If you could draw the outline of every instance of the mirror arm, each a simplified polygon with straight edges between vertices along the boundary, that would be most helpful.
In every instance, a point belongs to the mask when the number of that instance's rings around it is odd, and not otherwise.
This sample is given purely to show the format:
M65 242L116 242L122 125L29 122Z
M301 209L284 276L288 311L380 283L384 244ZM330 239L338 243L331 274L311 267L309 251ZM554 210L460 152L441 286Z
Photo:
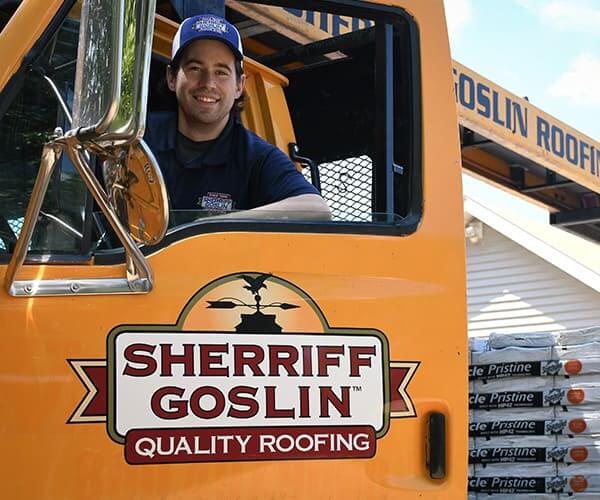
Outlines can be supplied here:
M62 147L53 143L46 143L43 148L42 157L39 171L26 212L23 225L9 263L5 277L5 285L7 290L10 295L16 295L17 292L14 287L16 275L25 260L32 237L45 195L47 191L52 174L62 154ZM25 285L24 289L26 293L32 291L31 285Z
M145 258L112 208L108 197L86 161L83 148L80 143L77 131L72 136L68 133L65 137L67 153L69 157L115 232L125 249L127 264L127 279L133 291L142 292L150 291L153 279L151 270Z
M44 72L43 68L39 67L35 69L43 79L47 82L54 94L70 126L72 126L73 122L71 111L59 90L53 80ZM76 132L78 140L82 143L87 141L96 137L96 127L92 126L88 127L80 127ZM86 158L90 158L87 155Z
M71 131L64 136L45 144L43 149L40 167L26 213L24 223L6 272L4 285L10 296L41 296L82 295L112 293L148 293L153 288L153 276L149 264L111 207L109 199L94 175L85 157L86 153L77 136L77 131ZM41 209L53 172L65 149L73 164L119 238L124 247L126 256L126 279L118 278L68 280L67 279L51 280L36 279L20 281L16 280L17 273L24 264Z
M97 130L95 126L90 126L88 127L81 127L75 130L74 133L76 135L78 143L87 143L88 141L92 141L98 137L96 130Z

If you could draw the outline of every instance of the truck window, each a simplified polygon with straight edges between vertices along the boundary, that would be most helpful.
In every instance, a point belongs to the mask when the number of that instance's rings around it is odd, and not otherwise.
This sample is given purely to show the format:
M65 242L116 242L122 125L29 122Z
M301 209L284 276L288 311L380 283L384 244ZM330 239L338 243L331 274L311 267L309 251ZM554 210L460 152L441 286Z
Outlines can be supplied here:
M43 145L58 126L67 131L71 125L45 77L50 78L69 106L72 100L78 37L78 21L68 17L55 34L50 37L40 55L18 76L18 83L9 95L5 92L0 108L3 112L0 121L0 255L10 253L20 232L31 193L38 171ZM84 253L89 250L89 240L86 236L85 224L88 195L84 184L64 154L49 187L30 247L30 254L74 255Z
M247 9L238 10L239 1L225 13L229 20L240 27L247 56L286 78L290 82L284 89L287 110L273 109L272 114L289 115L299 155L310 160L316 165L322 194L332 211L332 222L321 224L321 231L386 232L408 233L415 229L421 209L420 178L420 150L418 60L416 25L399 9L386 13L376 10L343 8L335 4L336 10L305 11L301 9L277 7L267 3L254 3ZM155 56L151 76L149 111L175 110L176 102L163 83L167 59ZM277 15L290 13L310 29L323 31L312 40L300 42L287 34L289 30L278 31ZM203 216L202 211L187 210L172 214L172 224L188 222ZM271 23L251 16L258 11L274 15ZM302 172L309 181L316 180L305 164ZM250 94L246 107L257 107ZM289 154L289 143L276 144ZM327 2L317 2L312 4L321 7ZM330 33L321 30L326 26Z
M254 221L241 214L232 227L258 231L305 231L390 234L406 234L416 230L421 215L420 100L417 29L413 20L401 10L373 5L350 7L334 2L314 2L313 7L331 6L331 10L307 11L264 4L254 4L304 17L315 26L328 26L331 32L302 42L279 33L276 25L256 27L256 22L243 12L227 7L227 17L241 28L247 56L288 79L283 107L265 110L274 120L287 115L294 135L278 146L288 154L292 143L297 144L298 154L316 165L322 194L332 211L332 221L306 224L301 221L278 222L276 226L264 220ZM19 82L10 94L4 93L0 107L0 186L0 258L8 258L19 234L38 169L43 144L58 126L67 131L71 125L46 79L50 78L70 109L72 100L78 39L78 20L68 16L33 62L18 75ZM67 158L64 154L47 193L28 254L65 258L115 252L121 245ZM166 244L191 234L213 230L206 219L212 212L188 210L170 212L171 228ZM148 110L172 109L176 101L155 89L165 72L166 58L154 57ZM315 175L305 165L303 172L309 181L316 182ZM227 230L228 221L218 221L218 231Z
M391 102L395 121L395 138L387 137L393 144L395 169L390 172L394 185L389 187L389 194L382 188L386 181L386 160L382 154L381 138L385 136L384 115L379 108L382 104L382 75L376 65L379 55L376 40L378 29L372 20L361 20L368 27L322 42L316 42L298 50L297 57L265 56L264 61L268 62L271 57L277 61L276 68L291 80L286 94L298 143L303 153L318 164L323 195L331 207L335 221L361 222L385 222L400 223L402 217L406 216L410 194L408 180L410 173L409 162L410 114L407 109L407 90L398 88L394 95L398 102ZM400 24L394 28L396 45L402 47L406 45L406 28ZM395 70L399 76L407 71L406 62L399 56L400 68ZM324 53L307 61L304 53ZM325 51L335 51L334 55Z

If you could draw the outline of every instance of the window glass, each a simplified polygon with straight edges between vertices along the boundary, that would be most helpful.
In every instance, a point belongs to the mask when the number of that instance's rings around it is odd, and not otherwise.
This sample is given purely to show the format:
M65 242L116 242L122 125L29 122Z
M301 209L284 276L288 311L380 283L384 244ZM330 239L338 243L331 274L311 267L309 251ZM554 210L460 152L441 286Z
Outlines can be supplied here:
M25 213L38 172L43 145L54 132L56 126L68 131L70 125L51 87L45 79L44 75L51 79L69 107L72 101L78 38L78 21L68 17L57 32L49 41L39 57L19 76L20 84L13 95L4 95L3 99L12 99L8 105L2 103L5 111L0 120L0 253L10 253L21 230ZM63 155L54 172L30 245L30 254L78 254L87 251L85 217L88 195L84 184L67 157Z
M2 31L13 15L17 8L21 2L21 0L5 0L0 2L0 32Z

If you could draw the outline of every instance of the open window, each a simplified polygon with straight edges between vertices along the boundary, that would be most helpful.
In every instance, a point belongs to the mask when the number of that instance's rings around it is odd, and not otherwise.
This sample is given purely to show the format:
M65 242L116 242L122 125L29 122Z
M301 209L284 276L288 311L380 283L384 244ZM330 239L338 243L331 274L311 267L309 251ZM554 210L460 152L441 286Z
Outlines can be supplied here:
M230 2L231 17L248 35L245 40L248 54L288 78L290 84L284 89L299 155L310 160L318 168L305 168L306 176L314 182L316 170L322 194L332 210L334 225L345 226L348 231L374 230L377 225L382 232L408 233L415 229L421 214L421 154L419 56L417 27L413 19L401 9L351 2L314 2L293 2Z
M415 231L422 213L419 54L417 24L404 10L370 3L329 0L325 1L227 2L226 16L242 33L246 56L289 81L281 90L285 98L276 102L264 102L249 94L250 108L262 107L262 121L245 119L248 126L264 136L265 116L275 125L288 121L290 133L275 133L280 148L297 159L307 179L319 186L334 215L331 222L237 220L233 222L201 220L182 229L175 224L199 219L198 214L172 215L173 223L163 245L191 234L216 230L293 231L387 234L407 234ZM73 96L79 25L77 5L71 13L64 7L59 14L61 22L54 21L0 97L0 259L8 261L23 222L26 207L38 171L43 143L53 134L55 127L69 128L69 110ZM121 247L65 154L54 174L29 249L29 260L81 261L96 255L96 262L103 263L102 254L118 256ZM151 74L149 110L168 109L174 102L156 90L164 74L168 53L154 55ZM56 99L59 92L67 109ZM161 15L173 15L173 11L162 11Z
M246 108L241 117L247 126L288 153L302 166L305 177L319 188L332 211L333 221L302 227L302 221L287 223L285 230L296 230L406 234L416 230L422 209L420 96L418 35L415 21L402 9L352 2L327 1L311 2L284 1L270 2L229 1L225 16L237 26L243 37L245 54L253 61L283 76L288 84L283 86L284 99L280 101L261 93L261 85L248 85ZM176 103L160 83L163 79L168 56L155 55L151 77L149 111L176 109ZM273 229L264 222L253 221L252 230ZM187 219L174 214L173 220L194 220L200 213L187 213ZM258 108L266 109L266 115L254 118ZM254 75L255 66L246 64L246 72ZM282 122L290 120L291 137ZM270 119L278 122L263 126Z
M289 79L290 84L285 90L299 149L303 156L310 158L317 166L322 194L331 207L334 221L400 224L410 211L410 177L415 168L410 156L413 113L409 111L410 99L406 82L402 92L396 77L408 73L408 29L405 21L400 20L393 24L381 24L368 19L361 19L362 29L320 41L316 41L292 50L287 49L259 58L260 62L274 67ZM390 51L402 51L396 58Z

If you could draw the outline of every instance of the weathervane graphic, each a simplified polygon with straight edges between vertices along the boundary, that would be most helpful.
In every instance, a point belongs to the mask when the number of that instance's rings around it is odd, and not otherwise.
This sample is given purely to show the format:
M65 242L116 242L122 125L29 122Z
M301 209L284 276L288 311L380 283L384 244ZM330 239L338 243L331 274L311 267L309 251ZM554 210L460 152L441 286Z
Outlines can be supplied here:
M248 275L240 275L239 277L248 283L241 288L249 291L253 296L255 303L249 304L238 298L232 297L224 297L214 301L207 301L209 305L206 307L213 309L232 309L238 307L244 307L256 310L253 314L241 314L242 321L235 327L236 332L245 333L252 333L261 332L266 333L281 332L283 328L275 322L276 314L265 314L260 311L269 308L275 308L286 310L297 308L300 306L284 302L274 302L267 304L261 304L262 298L259 291L263 288L267 289L266 280L272 276L271 274L260 274L255 277Z

